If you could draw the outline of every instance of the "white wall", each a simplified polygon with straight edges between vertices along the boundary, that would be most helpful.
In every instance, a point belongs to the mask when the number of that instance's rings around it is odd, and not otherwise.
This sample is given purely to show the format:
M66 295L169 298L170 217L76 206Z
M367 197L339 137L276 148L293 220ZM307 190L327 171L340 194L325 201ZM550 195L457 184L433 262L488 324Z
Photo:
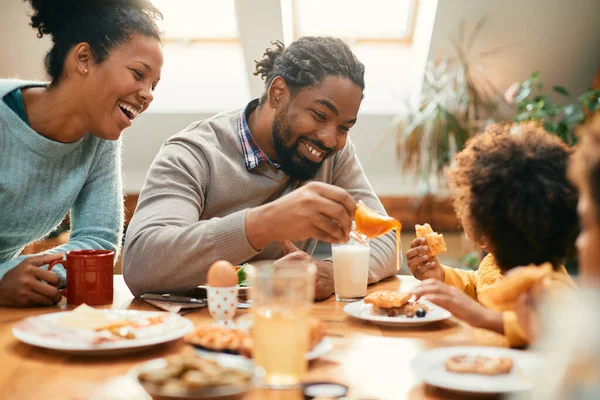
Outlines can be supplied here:
M563 85L576 94L582 92L589 87L597 70L600 66L600 0L440 0L430 47L432 59L436 57L440 49L442 53L451 54L449 35L456 35L458 24L463 17L467 24L467 32L471 30L482 16L486 15L488 19L472 50L475 55L482 50L504 46L508 47L503 50L486 65L486 75L500 88L505 89L514 81L523 80L536 70L540 70L542 80L548 85Z
M43 58L51 43L50 39L46 36L41 39L36 38L37 31L28 25L30 21L27 15L31 10L28 3L17 0L3 0L0 4L0 78L14 78L19 77L23 79L41 79L45 78L43 63Z
M478 39L475 49L485 49L500 45L510 45L487 70L492 80L502 89L514 81L525 78L534 70L541 70L543 79L549 84L563 84L575 93L583 91L590 83L600 62L600 0L421 0L422 21L414 41L421 46L416 62L423 66L425 57L436 58L439 49L451 49L446 35L455 33L461 19L465 18L468 27L473 27L483 13L489 16L488 23ZM49 43L48 39L38 40L34 32L27 24L26 5L18 0L0 2L0 77L43 78L42 59ZM139 117L131 128L124 133L124 160L125 188L129 191L138 191L149 166L160 146L166 139L192 122L208 116L199 109L197 114L154 113L150 111ZM403 182L395 160L393 143L390 138L377 150L376 145L381 142L393 116L361 114L351 136L356 144L362 164L378 194L409 194L417 191L410 181ZM419 80L416 79L414 96L418 91ZM261 44L259 56L265 46Z

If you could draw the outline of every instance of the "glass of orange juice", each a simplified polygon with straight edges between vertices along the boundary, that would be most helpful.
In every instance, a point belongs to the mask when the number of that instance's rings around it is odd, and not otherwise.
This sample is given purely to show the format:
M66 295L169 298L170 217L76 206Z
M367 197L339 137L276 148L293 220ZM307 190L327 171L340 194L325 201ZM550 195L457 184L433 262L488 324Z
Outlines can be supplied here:
M252 329L253 345L253 356L262 385L271 388L286 389L299 386L301 379L305 376L308 365L305 355L309 348L309 316L314 295L316 267L313 263L282 259L272 263L250 268L248 272L252 305L253 325Z

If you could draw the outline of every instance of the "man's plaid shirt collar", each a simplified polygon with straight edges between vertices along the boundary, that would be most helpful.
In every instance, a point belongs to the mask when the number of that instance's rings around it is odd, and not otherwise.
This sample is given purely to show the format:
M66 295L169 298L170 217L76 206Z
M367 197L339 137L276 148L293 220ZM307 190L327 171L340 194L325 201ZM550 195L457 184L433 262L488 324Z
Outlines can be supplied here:
M240 116L238 119L238 134L241 144L247 170L250 171L255 168L264 163L270 164L279 169L280 165L272 161L259 146L254 139L250 131L247 120L247 116L253 111L255 110L259 103L258 99L254 99L240 112Z

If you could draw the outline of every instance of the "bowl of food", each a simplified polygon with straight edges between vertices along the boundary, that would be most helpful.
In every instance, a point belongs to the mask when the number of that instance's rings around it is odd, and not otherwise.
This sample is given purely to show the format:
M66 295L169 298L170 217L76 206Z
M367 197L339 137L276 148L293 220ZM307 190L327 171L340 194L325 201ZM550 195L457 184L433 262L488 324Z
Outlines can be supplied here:
M169 357L152 360L134 367L129 371L129 375L138 381L150 396L155 400L214 399L238 399L251 388L253 381L253 370L246 364L232 365L225 365L221 362L201 357L191 351L182 354L174 355Z

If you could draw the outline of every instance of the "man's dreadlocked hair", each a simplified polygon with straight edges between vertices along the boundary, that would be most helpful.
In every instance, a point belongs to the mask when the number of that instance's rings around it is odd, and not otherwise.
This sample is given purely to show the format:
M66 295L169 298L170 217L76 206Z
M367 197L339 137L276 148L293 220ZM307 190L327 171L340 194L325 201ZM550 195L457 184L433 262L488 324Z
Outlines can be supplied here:
M267 98L267 90L274 78L281 76L290 88L292 97L304 88L315 87L322 83L327 76L335 76L347 78L364 90L364 66L352 52L348 45L339 39L331 37L302 37L286 48L280 41L273 42L273 47L267 49L260 61L255 61L256 65L254 75L260 75L265 81L265 91L260 100L261 105Z

